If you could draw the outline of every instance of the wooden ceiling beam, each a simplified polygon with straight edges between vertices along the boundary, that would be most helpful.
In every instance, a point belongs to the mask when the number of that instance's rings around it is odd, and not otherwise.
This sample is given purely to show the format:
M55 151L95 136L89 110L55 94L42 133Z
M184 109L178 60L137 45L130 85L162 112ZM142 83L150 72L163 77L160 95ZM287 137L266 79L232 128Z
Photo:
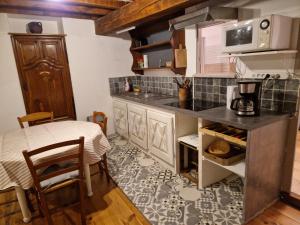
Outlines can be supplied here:
M60 12L76 14L90 15L97 16L103 16L113 11L109 9L107 9L90 7L77 5L78 6L72 5L63 4L59 2L40 1L30 0L0 0L0 11L2 7L3 8L10 8L14 9L25 10L42 11L46 13L51 11L52 12Z
M75 5L79 5L93 7L108 9L110 9L114 10L119 8L127 4L128 3L120 1L114 0L60 0L59 3L66 4ZM34 0L37 1L42 1L49 2L53 2L53 0Z
M116 31L123 29L156 19L162 16L168 15L179 11L187 7L200 2L204 2L204 0L136 0L107 15L100 18L95 21L95 26L96 34L101 35L110 34Z
M40 16L59 17L75 18L80 19L86 19L95 20L99 18L99 16L83 14L74 13L64 12L57 12L49 11L43 10L45 11L40 10L24 9L19 9L8 7L4 7L0 6L0 12L4 13L17 14L33 15Z

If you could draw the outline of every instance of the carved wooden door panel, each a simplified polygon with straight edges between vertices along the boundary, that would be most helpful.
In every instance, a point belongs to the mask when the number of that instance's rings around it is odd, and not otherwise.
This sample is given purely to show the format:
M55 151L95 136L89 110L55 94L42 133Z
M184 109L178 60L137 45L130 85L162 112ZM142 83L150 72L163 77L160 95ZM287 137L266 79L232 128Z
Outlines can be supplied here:
M174 140L173 127L173 116L165 114L158 112L148 110L147 114L148 128L148 148L151 153L157 157L172 165L174 164L174 151L173 144Z
M41 58L41 54L38 43L38 40L34 39L24 39L22 42L18 43L16 43L15 48L16 51L18 51L18 58L17 63L19 63L19 66L23 67L24 66L29 66L33 64Z
M56 39L52 39L50 40L41 40L40 43L42 54L43 59L47 60L54 63L61 65L63 65L65 60L64 58L63 45L62 47L63 42L60 41L62 40Z
M130 104L128 107L128 118L129 132L129 136L131 141L145 149L147 149L147 117L146 110L140 107L133 105Z
M114 100L113 105L114 122L115 128L117 133L122 136L128 138L128 127L127 108L127 104L122 102L116 101L115 102Z
M57 35L12 35L12 40L22 91L27 113L30 113L42 111L50 111L54 112L54 116L56 120L65 119L76 119L72 88L66 51L64 37Z

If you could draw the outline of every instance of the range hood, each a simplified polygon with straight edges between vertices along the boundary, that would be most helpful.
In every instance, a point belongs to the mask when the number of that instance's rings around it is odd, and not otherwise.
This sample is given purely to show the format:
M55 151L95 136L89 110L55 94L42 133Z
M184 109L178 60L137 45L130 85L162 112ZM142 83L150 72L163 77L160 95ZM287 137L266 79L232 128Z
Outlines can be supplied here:
M237 20L238 16L238 9L236 8L224 7L214 7L208 6L204 8L200 5L197 5L186 9L185 14L185 15L169 20L170 29L173 30L177 30L182 29L188 26L197 24L200 27L205 27L214 25L230 21L231 20Z

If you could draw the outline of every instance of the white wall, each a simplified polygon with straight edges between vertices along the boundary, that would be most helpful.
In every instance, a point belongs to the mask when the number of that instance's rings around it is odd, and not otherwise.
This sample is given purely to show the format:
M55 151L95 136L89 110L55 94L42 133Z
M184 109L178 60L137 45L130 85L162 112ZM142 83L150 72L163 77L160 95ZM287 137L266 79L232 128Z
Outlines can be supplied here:
M26 33L26 24L33 21L37 21L42 23L43 25L43 33L48 34L56 34L61 33L60 26L57 25L61 23L61 18L50 17L36 16L35 16L14 14L7 14L8 18L9 31L13 33Z
M108 129L108 133L114 132L113 127L112 100L110 96L108 77L131 75L131 71L132 57L129 50L131 42L122 39L102 36L98 36L94 34L94 25L92 21L85 20L69 19L64 18L63 23L64 33L67 33L66 42L69 59L71 74L76 110L78 120L85 120L87 115L91 114L94 110L105 112L108 116L109 120Z
M0 113L0 133L8 129L18 127L17 116L26 114L19 82L17 69L16 66L12 47L10 37L8 34L9 30L7 14L0 14L0 41L1 45L0 58L0 106L1 104Z
M299 17L300 15L300 4L299 0L263 0L259 1L241 0L243 1L239 1L233 2L234 3L228 5L240 7L244 9L255 9L257 12L252 16L256 17L273 14L278 14L293 17ZM240 17L242 18L246 17L243 14L242 10L240 10Z
M0 14L0 41L1 45L0 58L0 133L13 129L18 128L17 117L25 114L25 110L12 47L8 32L25 32L25 25L30 21L42 21L45 33L58 33L63 32L67 34L66 41L68 55L77 116L78 120L83 120L95 110L104 111L109 117L108 133L114 133L112 121L112 100L110 96L108 78L118 76L132 75L131 69L132 59L129 51L130 41L122 39L95 35L93 21L85 20L61 18L53 18L29 16L18 16L14 15Z
M187 66L186 75L189 76L194 76L192 75L196 74L197 56L197 35L196 24L185 29L185 35L187 54Z

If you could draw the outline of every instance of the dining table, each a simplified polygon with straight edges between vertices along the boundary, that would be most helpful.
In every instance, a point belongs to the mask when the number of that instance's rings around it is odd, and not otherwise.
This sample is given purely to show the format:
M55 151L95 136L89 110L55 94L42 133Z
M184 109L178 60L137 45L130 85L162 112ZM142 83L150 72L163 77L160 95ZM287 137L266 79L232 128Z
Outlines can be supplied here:
M87 195L92 196L93 194L91 182L89 165L94 164L102 160L102 157L111 147L108 140L102 131L99 125L91 122L79 121L58 121L34 126L30 126L22 129L18 129L7 132L0 135L0 174L1 178L0 185L0 190L6 190L10 188L14 188L16 192L17 197L23 217L23 222L28 223L31 219L31 215L25 195L25 190L29 189L33 187L33 180L22 153L23 149L28 151L52 144L69 140L77 139L82 136L84 137L84 171L87 190ZM65 154L69 150L67 146L63 148L55 149L53 154L56 156L60 154ZM74 146L69 146L69 148L74 149Z

